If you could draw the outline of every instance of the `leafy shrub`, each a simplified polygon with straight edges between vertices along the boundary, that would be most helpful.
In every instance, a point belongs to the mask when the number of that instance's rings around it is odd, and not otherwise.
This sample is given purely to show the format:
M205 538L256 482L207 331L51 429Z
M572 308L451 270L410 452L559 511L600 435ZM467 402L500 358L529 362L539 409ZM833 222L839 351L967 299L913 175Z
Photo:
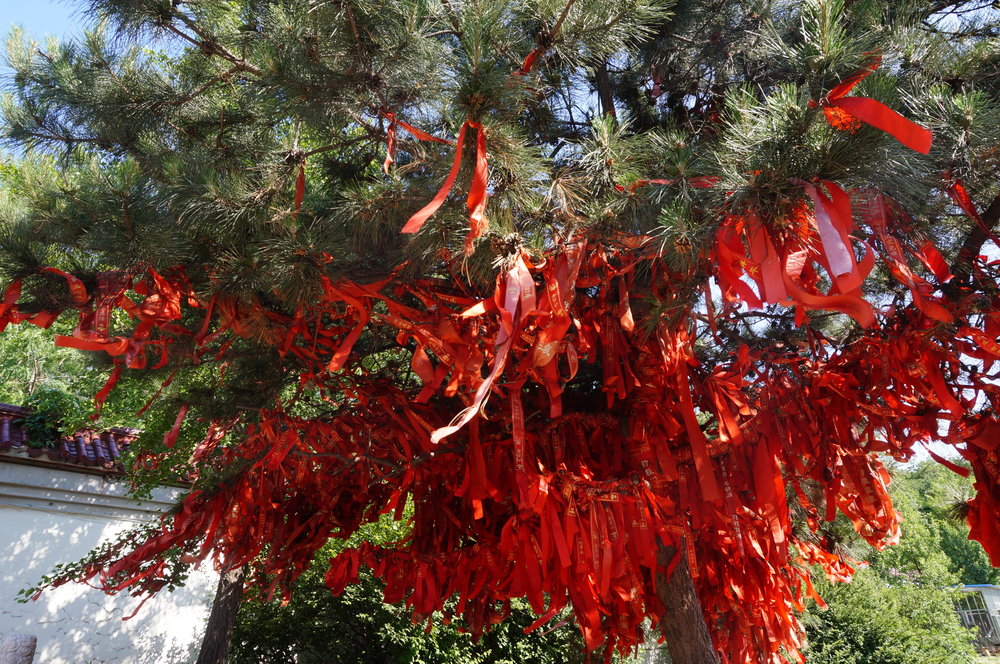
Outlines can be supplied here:
M428 632L426 623L413 624L404 606L383 603L380 583L368 573L362 573L359 583L348 587L341 597L333 597L323 582L324 556L320 557L297 583L296 592L288 605L282 606L280 602L245 601L241 606L231 646L230 661L234 664L284 664L293 661L303 664L471 664L577 664L583 662L583 645L577 629L568 624L549 631L547 625L527 635L522 630L535 619L527 605L513 607L511 616L474 643L469 635L458 631L454 625L443 625L439 615Z

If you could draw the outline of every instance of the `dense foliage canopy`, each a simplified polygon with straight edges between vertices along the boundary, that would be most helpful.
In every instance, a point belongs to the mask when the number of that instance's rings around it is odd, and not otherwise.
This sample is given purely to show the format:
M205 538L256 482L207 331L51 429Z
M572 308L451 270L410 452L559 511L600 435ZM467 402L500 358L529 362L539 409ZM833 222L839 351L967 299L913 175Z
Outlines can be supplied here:
M187 566L210 558L222 568L250 566L253 584L267 592L289 589L327 540L413 506L410 530L395 543L362 543L333 558L325 582L339 593L367 567L422 620L454 600L456 620L476 634L505 618L516 598L526 598L542 624L571 606L587 646L629 649L643 639L645 620L668 627L679 618L668 588L691 575L715 650L728 662L767 661L798 652L803 632L795 612L813 592L810 563L843 580L853 571L827 530L839 509L863 538L879 548L897 537L897 520L877 452L905 460L923 443L939 439L966 457L977 480L967 511L974 535L1000 563L996 361L1000 358L998 264L982 252L999 218L1000 61L996 18L984 2L555 0L525 2L437 0L92 0L86 3L102 23L82 41L40 47L14 37L12 95L4 101L6 139L25 155L0 210L0 268L6 279L0 322L47 326L64 314L78 324L56 343L110 357L109 380L97 396L98 410L119 383L146 386L152 399L138 462L148 478L196 472L194 490L158 529L108 547L54 581L93 578L110 591L156 592ZM670 642L679 657L695 636Z

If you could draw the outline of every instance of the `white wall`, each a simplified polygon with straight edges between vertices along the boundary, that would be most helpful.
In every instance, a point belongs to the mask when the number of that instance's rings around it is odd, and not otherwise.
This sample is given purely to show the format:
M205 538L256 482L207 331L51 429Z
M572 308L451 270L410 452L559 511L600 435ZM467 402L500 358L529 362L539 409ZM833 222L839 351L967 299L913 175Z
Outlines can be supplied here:
M185 587L170 593L164 592L146 603L135 617L125 622L121 618L130 615L140 601L123 593L113 597L82 584L70 584L45 592L37 601L22 605L14 601L17 590L33 585L57 563L77 561L100 542L140 521L149 520L173 503L180 494L177 489L157 489L152 501L140 504L128 498L123 486L96 474L47 465L34 465L0 455L0 638L11 632L34 634L39 638L35 660L37 664L181 664L195 661L215 590L218 575L205 569L194 573Z

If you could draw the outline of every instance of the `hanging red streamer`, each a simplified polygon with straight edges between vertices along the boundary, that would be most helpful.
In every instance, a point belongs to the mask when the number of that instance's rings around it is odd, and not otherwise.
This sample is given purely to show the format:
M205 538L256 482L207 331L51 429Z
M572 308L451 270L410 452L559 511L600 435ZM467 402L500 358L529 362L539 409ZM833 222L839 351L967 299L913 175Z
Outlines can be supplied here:
M485 211L487 200L488 168L485 138L485 131L481 124L467 120L461 127L455 146L455 154L451 169L436 196L426 206L410 217L401 232L406 233L417 233L423 225L443 204L451 190L461 168L466 131L471 128L476 131L476 145L473 178L467 198L467 206L470 222L470 229L465 241L464 252L467 256L472 253L474 240L482 235L488 226Z
M382 115L389 120L389 125L387 129L387 152L386 157L383 163L383 172L388 174L389 168L395 159L397 127L401 127L420 140L448 145L454 145L452 141L434 136L423 131L403 121L398 119L394 112L388 111L383 111Z

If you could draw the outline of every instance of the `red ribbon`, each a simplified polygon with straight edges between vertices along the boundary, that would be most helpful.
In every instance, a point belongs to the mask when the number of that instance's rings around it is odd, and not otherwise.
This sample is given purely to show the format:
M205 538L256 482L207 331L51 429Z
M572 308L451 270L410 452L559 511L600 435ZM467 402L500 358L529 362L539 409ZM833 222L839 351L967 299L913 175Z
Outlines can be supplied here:
M790 296L807 309L822 309L841 312L854 318L861 327L867 328L872 326L875 321L874 310L870 304L858 296L843 294L823 295L809 292L798 283L806 266L808 252L801 251L787 255L784 264L783 277Z
M111 391L118 381L124 368L124 363L116 357L112 371L101 390L94 396L94 401L96 412L90 416L90 419L96 421L99 417L103 409L104 404Z
M850 200L844 191L832 182L821 182L829 193L829 197L819 188L809 184L802 185L814 202L816 224L827 266L831 276L841 293L849 293L860 286L861 278L858 272L858 265L851 245L850 234L853 226Z
M998 247L1000 247L1000 240L985 223L963 183L960 179L956 179L948 188L949 195L952 199L967 216L974 221L987 236Z
M458 175L461 165L465 134L469 124L468 120L461 127L456 143L456 149L452 166L442 186L435 197L426 206L410 217L402 229L402 233L417 233L424 223L439 209L446 199Z
M859 120L886 132L911 149L924 154L929 154L933 136L929 130L909 120L878 101L865 97L846 97L847 93L874 71L881 64L881 56L873 54L862 70L854 74L832 89L827 97L821 100L819 104L823 109L829 124L838 129L852 129L850 122L845 122L842 116L846 114L849 119ZM816 107L815 102L811 102L810 106Z
M515 72L515 75L524 76L530 72L534 64L539 57L543 55L546 49L542 47L538 47L530 52L526 57L520 69Z
M467 129L472 128L477 131L475 163L472 182L467 199L467 205L470 221L470 230L465 241L464 252L467 256L473 252L473 242L488 228L485 213L487 197L488 170L485 141L485 132L481 124L467 120L462 126L455 145L456 150L452 166L442 186L430 203L409 218L401 232L406 233L416 233L429 218L439 209L446 199L456 179L461 167L464 141Z
M475 164L472 181L467 200L467 205L470 221L470 230L465 240L464 251L465 255L471 255L474 250L473 244L475 239L479 237L486 231L488 224L485 214L487 199L488 169L485 142L485 133L480 123L468 122L469 126L475 128L477 132Z
M931 285L912 272L907 263L901 246L898 240L889 234L887 226L888 213L886 199L880 194L876 194L868 206L868 222L886 251L890 270L896 278L910 289L914 304L920 311L930 318L947 323L953 322L954 318L951 313L935 300L929 293L934 289Z
M11 322L20 322L17 310L17 302L20 297L22 284L21 279L15 279L5 288L3 300L0 304L0 332L6 329L7 325Z
M383 165L383 172L387 173L390 166L394 161L396 149L396 141L397 127L401 127L420 140L448 145L453 145L452 141L434 136L423 131L397 118L394 112L389 111L385 111L381 114L391 121L387 130L387 153Z
M39 271L43 273L47 273L57 275L65 279L69 288L71 296L74 306L79 307L85 306L88 300L88 295L85 287L80 279L68 273L53 267L42 267Z
M183 404L176 415L175 421L172 427L165 435L163 439L163 443L166 447L170 448L174 446L178 437L182 423L189 409L189 404Z

